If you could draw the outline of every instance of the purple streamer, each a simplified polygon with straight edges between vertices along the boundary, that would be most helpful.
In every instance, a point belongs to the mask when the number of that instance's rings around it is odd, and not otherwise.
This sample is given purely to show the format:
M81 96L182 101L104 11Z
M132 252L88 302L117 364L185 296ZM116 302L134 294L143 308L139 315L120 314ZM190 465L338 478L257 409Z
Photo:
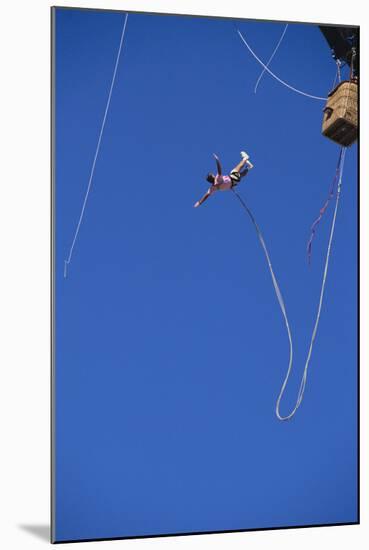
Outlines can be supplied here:
M311 234L307 246L308 264L310 265L311 261L312 249L312 244L316 233L316 229L324 214L328 207L330 202L334 195L337 182L339 177L340 167L342 159L342 153L343 149L341 148L339 156L336 170L335 175L331 184L329 191L328 197L325 203L321 209L318 218L314 222L311 227Z

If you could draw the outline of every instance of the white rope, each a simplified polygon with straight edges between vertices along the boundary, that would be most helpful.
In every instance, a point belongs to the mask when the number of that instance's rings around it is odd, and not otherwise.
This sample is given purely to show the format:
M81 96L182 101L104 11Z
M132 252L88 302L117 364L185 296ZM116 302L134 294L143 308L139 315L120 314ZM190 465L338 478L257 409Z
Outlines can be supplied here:
M251 48L240 31L241 30L237 29L238 34L245 45L253 56L267 72L279 82L291 90L297 93L310 98L323 101L327 101L327 98L322 97L309 94L295 88L287 83L281 79L270 70L259 58Z
M340 70L341 63L339 59L337 59L337 67L338 79L340 83L341 81L341 68Z
M301 381L295 406L289 414L285 416L280 415L280 403L286 388L291 372L293 361L293 346L292 337L284 301L275 276L266 245L261 232L252 213L238 193L233 191L247 212L255 228L266 257L274 288L284 319L287 331L289 343L289 363L286 375L276 402L276 408L275 410L277 418L282 421L290 420L294 415L301 404L305 389L308 369L319 324L324 294L332 243L334 232L337 213L341 190L342 178L346 148L343 148L340 166L337 195L327 251L318 308L307 357Z
M84 214L86 206L92 183L95 167L99 152L102 138L109 108L115 81L125 33L128 17L128 13L126 13L118 51L117 55L112 79L104 115L101 127L97 145L93 161L89 179L86 193L84 199L80 215L70 249L68 257L64 262L64 278L67 278L67 268L71 261L74 248L79 232Z
M332 85L331 89L333 90L335 87L338 79L339 84L341 81L341 71L340 67L341 63L337 58L336 63L336 69L335 78Z
M278 50L282 42L286 32L289 25L288 23L287 23L277 44L271 56L266 65L268 68L270 64ZM260 82L262 78L266 71L266 67L265 69L264 67L255 85L254 92L255 94L257 91L257 89Z

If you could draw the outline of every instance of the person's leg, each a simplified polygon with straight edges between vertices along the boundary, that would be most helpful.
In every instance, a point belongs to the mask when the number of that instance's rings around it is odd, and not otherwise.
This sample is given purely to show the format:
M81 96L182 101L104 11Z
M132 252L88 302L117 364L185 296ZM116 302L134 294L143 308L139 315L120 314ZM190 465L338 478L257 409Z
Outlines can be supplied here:
M249 163L248 159L243 159L237 164L238 165L234 167L231 172L236 172L240 173L242 169L245 165Z
M248 174L249 170L249 168L250 164L252 169L252 165L247 160L248 167L243 170L239 172L232 171L230 174L230 175L232 182L232 188L236 187L244 177Z
M249 156L245 151L241 151L241 153L240 153L243 160L245 160L247 165L249 169L253 168L253 164L249 161Z
M194 204L195 209L196 208L202 204L211 194L211 192L212 191L208 190L203 197Z

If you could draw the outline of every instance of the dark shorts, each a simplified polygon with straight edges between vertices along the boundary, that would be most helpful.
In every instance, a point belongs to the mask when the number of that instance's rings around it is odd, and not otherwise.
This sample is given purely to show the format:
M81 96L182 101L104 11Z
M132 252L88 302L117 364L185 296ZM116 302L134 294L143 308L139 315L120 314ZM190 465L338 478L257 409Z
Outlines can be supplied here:
M240 183L241 177L240 172L231 170L230 177L234 186L238 185L239 181Z

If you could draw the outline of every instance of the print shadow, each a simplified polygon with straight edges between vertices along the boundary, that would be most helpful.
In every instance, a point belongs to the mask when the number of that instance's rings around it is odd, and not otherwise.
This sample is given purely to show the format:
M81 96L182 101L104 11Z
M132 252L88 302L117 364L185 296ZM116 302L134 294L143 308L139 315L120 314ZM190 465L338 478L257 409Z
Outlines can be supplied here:
M48 543L50 542L50 526L45 524L39 525L41 524L29 524L25 525L23 524L18 526L19 528L32 534L38 538Z

